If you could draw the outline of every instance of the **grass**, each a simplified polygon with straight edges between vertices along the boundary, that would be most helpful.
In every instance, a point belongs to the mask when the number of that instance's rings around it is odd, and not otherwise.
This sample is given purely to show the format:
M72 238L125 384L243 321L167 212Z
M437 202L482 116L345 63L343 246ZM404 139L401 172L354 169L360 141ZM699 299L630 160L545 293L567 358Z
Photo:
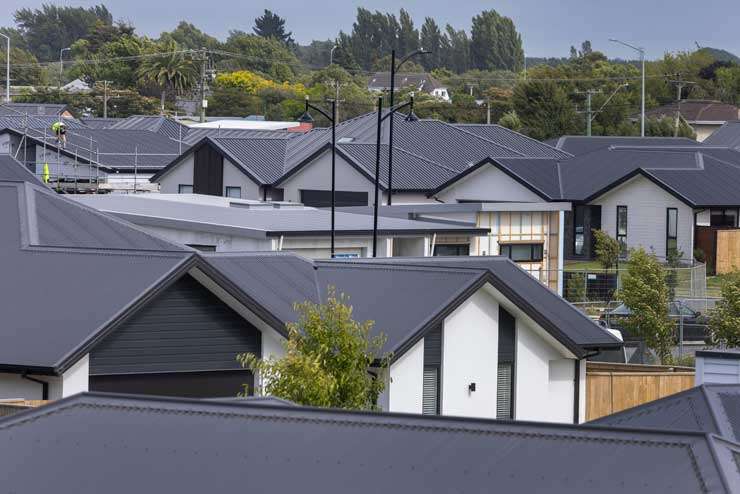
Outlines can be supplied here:
M598 261L594 260L566 260L564 263L564 271L581 271L585 270L600 271L604 271L604 269ZM628 268L628 261L619 261L619 270ZM613 272L615 268L613 267L608 271Z

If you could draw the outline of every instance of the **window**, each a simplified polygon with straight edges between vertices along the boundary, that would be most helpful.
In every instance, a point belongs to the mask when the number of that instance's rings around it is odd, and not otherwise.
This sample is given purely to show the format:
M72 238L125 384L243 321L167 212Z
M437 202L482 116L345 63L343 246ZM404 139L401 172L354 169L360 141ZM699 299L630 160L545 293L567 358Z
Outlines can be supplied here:
M331 207L331 190L300 190L301 201L304 205L314 207ZM338 189L335 193L335 203L336 207L360 206L368 206L368 192L362 192L340 191Z
M358 258L360 257L359 253L335 253L333 258L339 259Z
M573 251L575 255L583 255L583 250L585 238L585 206L578 205L580 206L575 206L573 215L574 217L574 240Z
M677 216L678 212L677 208L667 208L666 238L666 258L668 258L671 252L676 252L678 248L677 245Z
M710 226L726 227L730 227L734 228L738 226L738 209L710 209Z
M500 306L499 307L499 324L497 385L496 418L501 419L514 419L514 389L515 367L515 317Z
M468 256L470 247L469 244L435 244L433 255L436 256Z
M539 262L543 260L543 243L534 243L530 244L500 244L500 255L505 256L516 262Z
M422 413L428 415L438 415L440 412L440 404L441 400L440 391L440 382L442 355L442 325L428 332L424 337L424 360L423 379L422 402Z
M231 198L241 198L241 187L235 186L228 186L225 188L225 192L226 190L225 196Z
M181 194L192 194L193 192L193 185L182 184L178 184L178 193Z
M617 206L617 223L616 227L617 235L617 240L620 245L620 253L623 257L627 255L627 243L628 221L628 211L627 206Z

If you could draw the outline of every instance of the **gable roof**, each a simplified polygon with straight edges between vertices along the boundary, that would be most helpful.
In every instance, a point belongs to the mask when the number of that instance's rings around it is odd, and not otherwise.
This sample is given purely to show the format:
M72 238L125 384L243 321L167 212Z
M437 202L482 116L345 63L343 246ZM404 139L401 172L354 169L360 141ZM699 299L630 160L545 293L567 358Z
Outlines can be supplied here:
M719 123L740 118L740 110L737 106L719 101L707 100L682 100L679 107L675 101L671 103L651 109L646 112L646 117L650 118L675 117L676 112L680 109L681 117L690 123Z
M12 103L4 102L0 104L0 115L5 116L11 116L21 114L27 114L30 116L49 116L56 117L63 113L68 108L66 104L40 103Z
M729 441L740 442L740 385L732 384L703 384L684 391L592 421L593 424L623 427L637 427L670 430L683 430L718 434Z
M740 150L740 120L732 120L724 123L720 128L716 130L704 140L704 144L721 146L725 146L739 150Z
M350 485L357 494L384 492L432 493L489 491L491 485L504 492L635 493L732 493L740 489L740 475L737 466L738 445L707 434L521 422L324 409L249 401L235 402L178 399L97 393L84 393L0 419L0 474L8 491L37 492L53 489L63 492L98 493L101 484L112 494L142 491L174 491L182 493L225 492L247 489L254 492L345 492Z

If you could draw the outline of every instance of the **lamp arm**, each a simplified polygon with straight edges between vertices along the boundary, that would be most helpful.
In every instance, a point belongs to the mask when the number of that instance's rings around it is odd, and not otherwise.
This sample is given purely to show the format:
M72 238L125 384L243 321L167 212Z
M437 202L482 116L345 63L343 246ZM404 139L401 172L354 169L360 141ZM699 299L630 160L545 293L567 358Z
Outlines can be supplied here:
M408 106L413 107L413 99L403 103L395 105L391 108L389 110L381 119L382 122L384 120L398 111Z
M332 116L320 108L311 104L307 101L306 102L306 107L314 110L321 114L331 122L333 122L333 120Z

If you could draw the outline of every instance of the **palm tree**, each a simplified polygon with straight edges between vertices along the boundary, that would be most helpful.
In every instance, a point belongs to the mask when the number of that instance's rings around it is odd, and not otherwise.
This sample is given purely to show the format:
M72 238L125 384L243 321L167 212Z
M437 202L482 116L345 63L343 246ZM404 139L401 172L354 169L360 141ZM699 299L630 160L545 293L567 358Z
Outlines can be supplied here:
M141 82L159 87L161 91L161 110L164 114L166 96L168 92L173 91L179 94L192 88L196 82L198 72L190 53L181 50L175 42L170 42L164 45L165 53L147 58L143 61L138 70L138 74Z

